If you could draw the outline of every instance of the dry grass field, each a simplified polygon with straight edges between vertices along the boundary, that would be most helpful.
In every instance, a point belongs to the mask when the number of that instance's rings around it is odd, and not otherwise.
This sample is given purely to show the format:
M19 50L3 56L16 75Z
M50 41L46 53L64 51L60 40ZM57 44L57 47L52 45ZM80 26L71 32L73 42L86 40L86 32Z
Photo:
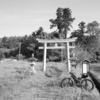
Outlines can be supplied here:
M74 87L61 88L59 85L60 82L62 78L66 77L66 64L62 63L57 63L51 62L53 63L47 63L47 70L45 74L42 70L42 63L38 61L35 67L37 71L37 74L33 74L31 71L29 62L23 61L14 61L8 60L6 61L0 62L0 100L99 100L100 97L99 97L98 93L94 92L92 92L82 91L80 88Z

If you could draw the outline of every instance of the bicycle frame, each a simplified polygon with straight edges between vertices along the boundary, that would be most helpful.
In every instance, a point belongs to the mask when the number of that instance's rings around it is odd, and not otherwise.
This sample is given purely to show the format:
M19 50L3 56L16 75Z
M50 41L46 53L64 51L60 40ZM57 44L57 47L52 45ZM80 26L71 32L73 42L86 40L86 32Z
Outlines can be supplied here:
M74 85L79 86L81 86L81 82L83 78L82 77L78 78L72 73L70 73L71 75L71 80L73 81Z

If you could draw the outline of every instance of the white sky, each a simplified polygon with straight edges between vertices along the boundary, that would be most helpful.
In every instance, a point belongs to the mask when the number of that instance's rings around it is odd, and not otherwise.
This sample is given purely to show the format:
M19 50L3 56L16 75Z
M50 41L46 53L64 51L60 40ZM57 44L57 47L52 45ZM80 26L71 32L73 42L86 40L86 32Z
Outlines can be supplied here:
M55 19L56 17L56 11L58 7L66 8L69 7L72 11L72 17L74 17L76 18L74 22L73 23L73 27L74 29L78 27L77 26L81 21L85 21L86 23L86 24L93 21L96 21L100 23L100 4L100 0L0 0L0 37L7 36L23 36L27 34L28 35L35 31L41 26L45 29L43 30L47 32L54 31L50 29L50 24L49 19Z

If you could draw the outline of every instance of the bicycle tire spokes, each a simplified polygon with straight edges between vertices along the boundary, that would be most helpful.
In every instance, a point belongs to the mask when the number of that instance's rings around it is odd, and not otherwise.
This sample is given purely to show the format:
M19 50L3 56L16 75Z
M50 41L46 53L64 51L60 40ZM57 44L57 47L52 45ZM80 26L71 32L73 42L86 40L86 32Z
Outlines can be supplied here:
M71 79L69 78L64 78L61 82L61 87L63 88L64 87L68 87L73 85L73 83Z
M85 80L82 80L81 84L83 89L90 91L93 90L94 86L93 82L92 81L88 79L83 79Z

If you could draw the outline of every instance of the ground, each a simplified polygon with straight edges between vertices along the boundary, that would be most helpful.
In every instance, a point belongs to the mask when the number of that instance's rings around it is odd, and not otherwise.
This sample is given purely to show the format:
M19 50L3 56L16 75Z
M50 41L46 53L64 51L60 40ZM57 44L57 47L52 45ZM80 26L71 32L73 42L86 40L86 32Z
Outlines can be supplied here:
M30 68L30 63L26 61L18 61L6 60L0 62L0 100L98 100L99 96L97 92L98 91L94 92L83 91L79 88L75 87L61 88L59 84L63 78L67 76L66 69L66 64L64 63L54 63L56 62L47 63L47 69L45 74L42 70L42 64L41 62L37 62L35 67L37 71L37 74L32 73L31 69Z

